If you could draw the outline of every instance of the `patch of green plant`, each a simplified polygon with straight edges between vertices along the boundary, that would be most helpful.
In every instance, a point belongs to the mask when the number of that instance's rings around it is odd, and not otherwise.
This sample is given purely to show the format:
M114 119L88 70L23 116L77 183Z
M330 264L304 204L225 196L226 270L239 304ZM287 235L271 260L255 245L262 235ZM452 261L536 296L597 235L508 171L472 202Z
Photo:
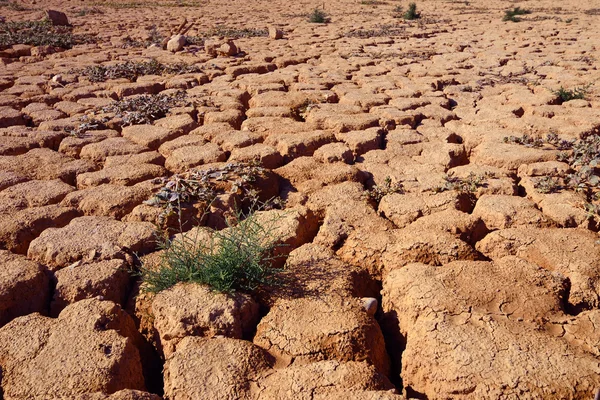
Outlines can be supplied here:
M534 187L541 193L547 194L559 192L563 187L560 181L557 177L546 176L534 183Z
M559 154L558 160L567 164L569 168L566 173L553 177L544 177L536 181L533 185L542 193L554 193L566 190L572 191L581 195L584 207L587 212L593 211L589 218L600 216L600 193L600 136L596 134L588 136L582 139L572 140L560 139L557 134L551 132L542 143L563 151Z
M188 73L200 72L200 67L183 63L163 64L154 59L147 61L127 61L123 63L112 65L94 65L73 72L85 77L92 82L103 82L110 79L114 79L125 78L132 82L136 81L138 77L148 75L176 75Z
M274 262L282 257L275 254L282 245L277 242L274 232L277 227L278 217L268 221L257 218L257 214L251 211L247 216L238 211L234 222L228 222L228 227L220 231L208 230L208 234L200 238L192 233L182 234L179 239L162 241L161 246L164 250L158 268L148 268L142 265L139 274L143 282L142 287L145 292L156 293L167 289L181 282L204 284L217 291L227 293L238 291L251 293L260 287L278 285L277 275L283 270L274 266Z
M374 185L371 189L366 192L368 198L378 203L379 203L384 196L389 194L396 193L404 194L404 189L402 183L399 182L393 183L391 177L387 176L386 177L382 185Z
M511 10L506 10L503 19L503 21L507 21L518 22L522 20L517 16L531 14L531 11L527 9L523 9L519 7L516 7Z
M494 177L488 173L484 176L471 172L466 178L458 177L454 176L453 173L449 173L444 179L445 183L434 191L439 192L450 191L453 190L465 194L474 195L480 187L487 187L486 178Z
M558 97L561 104L568 101L578 99L585 99L589 91L589 85L581 87L577 87L573 89L566 89L561 86L559 89L552 92Z
M191 104L186 98L185 92L181 91L174 94L161 94L151 95L147 94L136 96L130 96L95 111L114 115L115 118L122 119L123 126L142 124L149 124L158 119L165 117L171 108L177 107L181 107Z
M534 138L528 134L524 134L520 137L514 136L508 136L503 138L503 143L516 144L523 145L527 147L537 147L535 148L543 147L544 143L543 139L538 138Z
M417 12L417 7L416 3L412 2L409 5L408 10L404 13L403 18L406 20L412 20L419 19L421 16L419 12Z
M53 26L48 20L38 21L6 22L0 23L0 46L10 46L18 44L23 44L35 46L39 46L46 45L68 49L77 43L77 38L72 35L70 27L65 27Z
M328 15L323 11L317 8L315 8L308 16L308 21L311 23L326 23L330 22L330 19Z

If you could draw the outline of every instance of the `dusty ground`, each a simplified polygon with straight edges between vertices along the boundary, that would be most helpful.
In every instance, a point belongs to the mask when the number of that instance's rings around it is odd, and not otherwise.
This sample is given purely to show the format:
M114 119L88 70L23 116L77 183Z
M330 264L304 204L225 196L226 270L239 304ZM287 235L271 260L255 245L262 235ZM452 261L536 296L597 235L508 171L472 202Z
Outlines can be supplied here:
M0 4L0 15L11 21L38 19L47 7L66 12L76 34L93 34L95 41L64 51L26 46L0 49L0 374L4 399L389 399L416 398L591 399L600 387L600 253L597 218L580 192L544 190L549 178L567 175L570 167L553 145L529 146L511 142L510 136L544 138L551 133L566 141L600 135L600 109L597 66L600 9L585 1L417 1L421 19L409 22L394 16L394 8L406 2L310 1L213 1L169 4L37 0L18 3L26 10ZM138 293L137 282L127 272L141 255L149 266L156 257L155 224L174 227L178 222L159 220L158 209L145 203L162 186L156 178L255 160L265 168L254 187L261 199L281 195L288 211L277 229L290 254L287 268L295 283L254 295L225 296L194 285L179 285L156 296ZM109 112L102 130L85 123L97 109L140 94L172 93L185 90L187 102L157 121L131 127ZM235 56L208 54L205 47L224 44L224 36L196 42L175 53L147 44L153 32L170 36L185 18L196 24L186 35L201 38L216 28L262 29L275 25L285 33L278 41L266 36L233 38L239 51ZM186 62L200 69L184 75L155 75L93 83L77 71L88 66L152 59L165 63ZM221 194L203 223L219 229L237 195ZM501 21L504 11L517 5L533 11L517 23ZM584 99L560 102L556 89L588 88ZM329 24L309 23L305 15L319 5L332 18ZM192 207L184 217L184 231L192 228L198 210Z

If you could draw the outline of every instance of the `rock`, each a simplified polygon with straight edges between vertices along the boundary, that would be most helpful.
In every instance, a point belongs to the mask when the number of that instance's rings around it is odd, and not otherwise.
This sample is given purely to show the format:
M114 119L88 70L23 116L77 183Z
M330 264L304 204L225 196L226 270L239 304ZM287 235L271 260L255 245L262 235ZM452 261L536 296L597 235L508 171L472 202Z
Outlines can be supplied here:
M183 35L173 35L167 43L167 50L174 53L182 50L186 43L186 37Z
M260 380L257 398L269 400L297 400L326 399L335 398L336 394L346 391L351 392L365 390L375 391L380 390L392 390L393 386L386 377L379 372L372 366L364 362L342 362L331 360L311 363L304 365L297 365L277 370ZM344 399L356 399L351 396Z
M122 136L132 141L132 142L150 149L155 150L163 143L176 138L183 133L176 130L171 130L164 127L152 125L133 125L122 128Z
M284 33L283 30L280 29L274 26L269 26L268 29L268 33L270 38L274 40L280 39L283 38Z
M21 254L26 254L31 241L37 237L45 230L49 228L59 228L68 224L71 220L79 215L76 209L69 207L64 207L57 205L50 205L46 206L28 208L9 212L0 215L0 246L13 252Z
M233 56L239 53L239 51L233 40L228 40L227 42L218 47L217 52L220 56L226 56L224 57Z
M256 160L263 167L269 169L275 169L283 165L284 159L280 153L274 148L265 144L260 143L249 146L233 150L229 158L229 161L245 162L251 162Z
M402 228L417 220L423 216L431 215L444 210L457 210L465 212L469 212L471 207L469 197L455 191L447 191L440 193L421 193L417 194L409 193L404 194L398 193L392 193L384 195L379 204L378 208L378 212L393 222L397 227Z
M528 199L516 196L498 195L483 195L478 200L472 214L477 217L481 218L490 230L502 229L524 225L529 225L537 227L545 227L552 226L552 222L545 217L540 210L535 207L535 204Z
M241 293L230 295L216 292L205 286L191 283L193 284L179 284L157 294L152 303L152 314L154 318L154 328L157 334L159 351L167 357L173 353L181 340L188 336L198 336L205 337L224 336L238 339L247 338L254 329L259 317L259 308L257 303L248 295Z
M213 143L205 143L207 144L196 146L186 146L175 149L166 159L165 164L165 168L175 173L181 173L191 168L206 164L225 161L227 158L227 154L221 150L219 146Z
M361 300L330 295L317 298L303 298L277 301L271 308L269 312L258 325L254 343L266 350L276 358L281 365L299 365L324 360L352 361L357 360L366 360L385 376L389 373L389 362L382 333L377 322L364 311ZM308 314L305 310L312 310Z
M329 143L331 144L326 144L320 147L315 151L313 155L316 160L323 163L327 163L342 162L350 164L354 161L354 155L352 151L346 144L342 143Z
M53 10L46 10L46 15L47 17L54 26L68 26L70 25L66 14L62 12Z
M47 308L50 286L49 275L44 267L21 256L9 252L5 250L0 250L0 264L3 266L0 270L0 327L17 317L37 312L40 313L45 313Z
M600 247L597 234L584 229L537 228L529 226L525 226L494 231L477 244L476 248L486 256L494 260L509 255L513 255L538 265L551 271L555 271L562 274L569 279L571 285L567 300L569 305L576 310L596 308L600 306Z
M55 272L55 278L56 285L53 298L50 307L51 316L57 317L65 307L80 300L99 297L103 300L111 301L117 304L124 304L127 294L130 278L129 272L131 268L124 260L114 259L105 261L82 263L76 263L72 266Z
M146 222L120 222L108 217L81 217L73 219L65 228L48 228L36 239L29 245L28 257L48 266L52 270L58 270L80 260L105 260L115 258L125 259L131 257L135 253L143 253L154 249L155 245L154 226Z
M374 317L378 307L378 303L377 299L369 297L367 297L361 299L365 310L369 316Z
M78 189L85 189L105 184L127 186L131 186L141 182L167 175L167 171L159 165L143 163L139 164L127 163L107 167L101 170L95 172L83 173L77 176L77 185Z
M452 398L458 393L467 393L475 398L536 398L557 397L590 398L600 384L596 356L550 330L551 324L544 328L545 320L562 317L563 297L567 292L567 283L564 277L515 257L508 257L491 262L454 262L440 267L412 264L391 272L383 282L383 309L398 334L394 342L393 357L398 357L399 346L403 347L401 377L407 391L431 398Z
M81 150L80 157L88 159L98 162L104 161L107 157L111 156L133 154L137 154L149 150L148 148L142 145L135 143L128 139L123 137L111 137L96 143L85 145Z
M178 344L176 352L167 357L164 368L165 397L173 400L196 399L221 399L225 400L254 399L252 391L259 376L271 367L270 357L261 349L250 342L231 338L215 338L209 339L197 337L186 337Z
M74 185L76 175L95 169L94 164L87 160L76 160L49 149L45 148L33 149L24 154L15 156L0 156L0 170L7 172L11 172L23 175L31 179L45 180L56 179L60 179L68 184Z
M121 219L136 207L151 196L152 192L149 187L143 187L144 183L132 186L121 186L110 184L105 184L80 190L67 195L60 205L77 208L82 214L90 216L109 216L117 219Z
M46 318L36 313L17 318L0 329L0 364L3 374L2 385L5 398L23 399L28 398L73 398L78 395L97 392L112 393L124 389L144 390L144 381L139 354L135 344L138 333L131 318L114 303L95 299L91 299L78 302L66 308L57 319Z
M17 184L6 189L0 192L0 212L7 212L19 210L27 208L44 206L58 203L66 196L76 189L60 180L59 179L46 181L42 180L33 180Z

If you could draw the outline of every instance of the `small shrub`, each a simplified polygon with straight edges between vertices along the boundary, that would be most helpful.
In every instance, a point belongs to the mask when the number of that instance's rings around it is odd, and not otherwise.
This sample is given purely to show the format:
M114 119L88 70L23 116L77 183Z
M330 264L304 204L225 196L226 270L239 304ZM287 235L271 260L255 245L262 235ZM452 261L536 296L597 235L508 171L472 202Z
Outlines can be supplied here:
M412 2L411 4L410 2L408 9L404 14L404 16L403 16L405 20L413 20L417 19L421 17L420 13L417 12L417 8L416 3Z
M199 170L195 169L166 178L160 178L157 183L163 184L161 188L148 200L144 204L156 207L162 208L161 217L163 224L169 216L177 215L180 220L184 211L202 205L200 212L204 213L217 195L227 193L237 193L243 204L256 204L259 200L255 184L260 178L266 176L267 171L257 163L244 163L230 162L222 166ZM278 202L274 200L262 207L266 208L271 205L276 206Z
M309 14L308 19L308 21L312 23L326 23L330 22L330 19L327 14L323 11L317 8L316 8Z
M276 228L277 219L265 222L258 219L252 211L246 216L237 211L235 224L228 222L228 227L220 231L208 231L209 240L203 236L201 241L192 234L182 234L180 239L162 241L161 245L164 251L157 269L153 269L142 266L139 273L143 283L142 287L145 291L155 293L165 290L181 282L204 284L219 292L231 293L235 291L252 292L264 285L277 285L276 275L282 270L273 266L273 262L282 256L276 256L275 251L283 245L278 244L273 233Z
M450 173L444 178L445 182L443 186L436 188L436 192L441 192L453 190L462 193L472 195L476 193L479 188L483 187L487 187L487 183L485 179L492 176L489 173L485 176L478 175L472 172L465 178L457 177Z
M567 164L569 168L567 172L558 176L540 178L535 184L536 189L542 193L554 193L568 190L577 193L581 196L584 207L590 219L600 216L600 135L590 135L582 139L574 140L561 140L556 133L550 133L542 143L562 151L559 155L558 160Z
M559 90L553 91L553 93L558 97L561 104L568 101L576 99L585 99L586 96L589 90L589 84L588 86L573 88L575 89L566 89L561 86Z
M404 190L402 184L398 182L393 184L391 177L387 176L381 186L375 185L370 189L367 193L368 198L378 203L379 203L384 196L388 194L397 193L404 193Z
M535 148L543 147L544 141L538 138L534 138L527 134L523 134L521 137L513 136L504 137L503 139L504 143L515 144L523 145L527 147L537 147Z
M519 7L515 7L514 9L510 10L506 10L503 19L503 21L507 21L518 22L522 19L518 18L519 15L526 15L531 13L531 11L526 9L522 9Z

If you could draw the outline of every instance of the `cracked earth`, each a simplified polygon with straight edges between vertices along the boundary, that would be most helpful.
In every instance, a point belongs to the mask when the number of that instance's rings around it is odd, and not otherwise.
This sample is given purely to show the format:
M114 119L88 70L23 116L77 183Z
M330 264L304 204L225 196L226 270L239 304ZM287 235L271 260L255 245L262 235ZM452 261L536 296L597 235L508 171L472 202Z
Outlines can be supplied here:
M0 45L0 399L158 400L211 399L592 399L600 386L600 265L598 156L600 128L598 47L600 9L584 1L418 1L419 20L405 20L396 8L406 2L341 0L325 2L243 1L118 2L0 0L0 29L6 22L40 20L47 8L64 12L78 41L72 46L5 44ZM157 229L175 238L191 232L204 241L207 229L225 229L234 208L246 195L262 201L280 197L280 208L257 212L262 221L276 220L277 243L285 244L285 284L250 293L221 294L197 284L180 284L155 295L140 290L139 277L127 271L158 263ZM165 212L165 182L203 182L178 217ZM517 22L503 21L504 12L517 6L530 10ZM307 15L317 7L325 10L330 23L310 23ZM132 66L142 63L155 69L131 75ZM187 25L186 40L167 41ZM567 99L560 90L580 95Z

